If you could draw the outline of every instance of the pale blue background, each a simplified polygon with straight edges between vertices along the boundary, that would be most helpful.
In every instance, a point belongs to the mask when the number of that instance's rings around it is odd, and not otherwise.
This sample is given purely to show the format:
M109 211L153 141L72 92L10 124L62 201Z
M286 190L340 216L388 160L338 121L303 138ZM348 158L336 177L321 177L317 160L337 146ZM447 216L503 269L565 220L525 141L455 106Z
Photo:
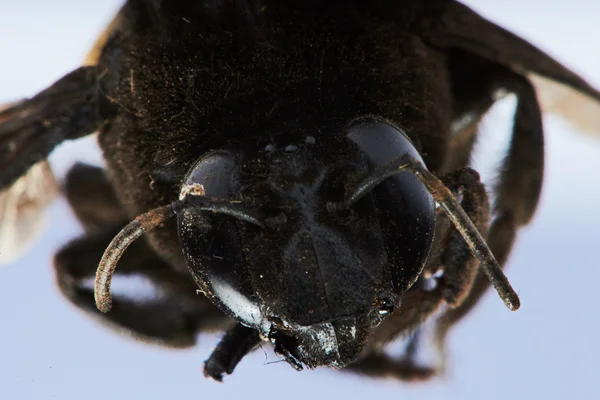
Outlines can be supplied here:
M14 265L0 269L0 399L147 399L277 398L466 399L597 399L600 368L596 359L600 354L600 329L598 303L600 228L600 139L575 134L564 121L550 115L545 117L547 136L547 177L540 208L533 224L521 232L507 274L521 295L522 309L515 313L508 312L496 296L490 293L478 308L451 336L449 370L446 377L425 385L405 385L392 381L375 381L327 370L296 372L284 364L264 365L265 354L260 350L245 359L224 385L203 379L201 366L218 339L215 335L202 336L198 348L175 352L141 344L113 333L77 311L59 295L50 261L54 250L81 231L62 200L50 207L51 229L27 256ZM121 2L116 0L95 1L67 0L0 0L0 103L29 96L77 66L93 40ZM469 5L545 49L600 87L600 2L593 0L566 1L550 0L470 0ZM486 123L494 142L506 140L510 100L497 109ZM75 159L90 153L89 145L66 146L52 157L59 172Z

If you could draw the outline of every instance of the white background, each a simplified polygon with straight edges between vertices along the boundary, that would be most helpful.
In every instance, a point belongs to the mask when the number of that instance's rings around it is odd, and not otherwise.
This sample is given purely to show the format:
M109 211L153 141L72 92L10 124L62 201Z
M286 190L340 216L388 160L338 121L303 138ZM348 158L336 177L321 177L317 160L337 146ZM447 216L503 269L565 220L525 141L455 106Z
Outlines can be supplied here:
M284 363L265 365L265 354L259 350L247 357L222 385L203 379L202 364L219 338L213 335L201 335L198 348L176 352L142 344L112 333L78 311L57 293L50 257L58 247L79 234L80 229L62 200L50 207L50 229L29 254L14 265L0 269L0 399L156 399L269 398L304 399L308 398L437 399L598 399L600 316L597 308L600 277L598 250L600 243L600 140L574 132L562 119L546 115L547 171L541 206L532 225L522 231L510 261L509 278L521 295L522 307L516 314L508 311L494 293L489 293L479 307L451 336L448 375L428 384L408 385L386 380L372 380L329 370L295 372ZM0 0L0 104L32 95L79 65L92 42L118 7L121 1L29 0L17 1ZM592 0L567 1L549 0L473 0L466 2L491 19L534 42L600 88L600 29L597 21L600 14L600 2ZM490 143L506 140L511 101L494 111L486 123ZM51 158L60 173L74 159L90 153L89 146L65 146Z

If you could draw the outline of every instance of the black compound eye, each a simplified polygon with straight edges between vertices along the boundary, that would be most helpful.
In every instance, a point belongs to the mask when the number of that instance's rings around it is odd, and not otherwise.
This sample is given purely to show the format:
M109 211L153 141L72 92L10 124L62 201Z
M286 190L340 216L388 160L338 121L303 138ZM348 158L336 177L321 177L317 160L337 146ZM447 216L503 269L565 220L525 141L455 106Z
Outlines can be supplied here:
M433 197L423 183L410 170L393 175L380 182L371 192L384 236L385 244L388 250L388 262L392 265L402 266L402 268L393 268L391 272L396 294L402 294L410 287L421 272L432 245L435 226L435 213ZM422 158L408 137L399 129L385 122L372 119L357 122L351 126L347 137L354 142L366 158L372 172L402 157L409 156L417 162L424 164ZM397 238L403 238L400 246Z
M184 256L193 275L202 281L211 300L224 311L248 325L261 323L262 314L247 272L242 243L238 229L261 229L251 224L239 224L237 220L230 216L213 213L203 213L191 208L178 215L178 230ZM205 189L205 196L230 201L239 191L237 185L239 173L238 155L229 151L221 150L203 155L191 169L184 181L185 186L200 185Z

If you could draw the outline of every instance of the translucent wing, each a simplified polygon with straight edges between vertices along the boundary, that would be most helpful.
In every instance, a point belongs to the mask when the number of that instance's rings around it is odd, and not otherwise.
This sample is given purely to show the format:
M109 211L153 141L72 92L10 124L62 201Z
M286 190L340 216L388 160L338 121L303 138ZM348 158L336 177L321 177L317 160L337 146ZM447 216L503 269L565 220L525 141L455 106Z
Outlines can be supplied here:
M26 252L44 230L47 218L45 209L59 193L58 185L49 163L41 154L41 160L29 167L25 165L21 170L27 168L25 172L12 183L0 190L0 266L9 264L17 259ZM26 100L0 107L0 125L4 128L10 124L21 123L17 128L9 131L11 135L7 135L11 140L15 139L16 149L7 149L8 157L20 149L20 140L27 130L34 130L27 124L23 124L22 121L34 126L38 123L34 116L43 114L43 108L53 104L54 99L50 99L39 106L30 100ZM82 65L90 67L96 65L101 51L112 31L118 28L121 12L113 20L99 37ZM75 109L81 104L71 103L65 105ZM42 136L45 132L35 130L35 137ZM70 93L63 89L59 94L63 96ZM21 171L15 173L20 175Z
M592 98L567 86L559 84L552 80L536 75L532 75L529 77L536 89L543 111L556 114L566 119L579 131L591 134L600 139L600 102L596 101Z
M426 40L432 45L446 49L455 48L464 50L480 57L509 67L517 72L529 76L536 87L540 102L545 111L553 112L565 117L582 130L594 132L600 137L600 92L579 76L530 43L480 16L468 7L455 1L440 0L440 1L423 2L422 11L428 16L428 20L436 21L426 28Z
M46 206L56 197L59 192L57 183L48 162L44 160L36 164L9 187L0 192L0 265L7 265L25 253L43 231L46 225L47 216L45 210Z

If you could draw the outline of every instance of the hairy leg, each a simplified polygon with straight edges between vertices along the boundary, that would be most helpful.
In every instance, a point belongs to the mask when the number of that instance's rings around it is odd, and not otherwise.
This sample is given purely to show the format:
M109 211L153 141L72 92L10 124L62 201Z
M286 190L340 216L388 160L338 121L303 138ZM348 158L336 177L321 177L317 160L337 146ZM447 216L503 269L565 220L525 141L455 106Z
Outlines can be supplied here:
M145 240L139 240L128 249L121 260L116 277L139 277L150 283L154 289L151 298L138 299L117 294L112 311L105 314L98 311L95 304L91 282L95 276L98 264L106 247L127 221L102 170L96 167L77 165L68 173L64 187L66 196L86 230L86 234L63 247L55 256L55 267L59 289L75 305L115 328L129 333L138 338L172 347L186 347L194 344L199 330L227 327L231 322L203 296L196 293L196 286L191 277L179 273L171 268L169 264L159 258Z
M533 87L526 78L506 71L504 75L500 75L496 85L516 94L518 101L515 115L510 148L502 167L496 190L497 195L493 210L493 220L489 230L487 243L501 266L505 265L519 228L527 224L531 219L538 204L543 178L544 152L542 119L540 107ZM478 272L469 295L459 307L447 311L438 321L438 339L440 347L444 347L445 338L450 328L459 321L473 309L489 287L489 282L482 273Z

